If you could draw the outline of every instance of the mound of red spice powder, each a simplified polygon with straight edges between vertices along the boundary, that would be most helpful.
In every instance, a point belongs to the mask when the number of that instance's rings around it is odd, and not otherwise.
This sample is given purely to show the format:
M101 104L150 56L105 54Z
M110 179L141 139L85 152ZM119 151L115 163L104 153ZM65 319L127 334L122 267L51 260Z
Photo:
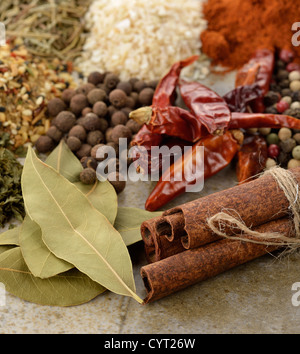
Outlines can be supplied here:
M248 61L250 57L256 49L262 48L277 49L289 49L294 51L299 61L300 55L300 47L296 47L292 45L292 36L296 33L291 30L293 22L300 22L299 11L299 1L289 0L214 0L207 0L203 6L204 17L208 22L207 30L201 33L202 49L203 52L213 59L213 64L218 64L233 69L238 68Z

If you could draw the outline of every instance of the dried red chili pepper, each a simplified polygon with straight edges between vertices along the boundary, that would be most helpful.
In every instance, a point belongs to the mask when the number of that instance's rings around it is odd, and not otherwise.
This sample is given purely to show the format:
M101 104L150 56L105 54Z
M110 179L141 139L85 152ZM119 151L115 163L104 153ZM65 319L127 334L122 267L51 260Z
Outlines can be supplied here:
M229 124L229 129L238 129L261 128L266 128L279 129L283 127L300 130L300 120L296 118L290 116L278 114L249 113L245 113L233 112L231 121Z
M146 124L149 130L156 134L162 134L179 138L191 142L195 142L209 133L206 126L210 127L207 121L211 121L212 131L213 129L213 118L218 120L217 124L220 124L221 128L225 127L228 123L230 119L230 111L222 98L209 89L202 86L201 95L198 99L201 106L198 110L202 109L203 114L199 117L191 112L179 107L173 106L175 98L176 89L179 79L180 73L183 67L189 65L199 57L197 55L174 64L169 72L160 82L154 94L151 107L143 107L130 113L130 118L135 120L140 124ZM204 108L210 105L210 110ZM195 105L193 102L193 109L195 109ZM196 101L196 97L192 100ZM208 113L211 116L207 117ZM224 121L221 123L222 118Z
M260 113L264 111L263 96L268 92L274 68L275 60L274 52L268 49L258 49L254 54L250 60L237 73L235 85L236 87L246 85L257 83L262 91L262 95L255 102L253 111Z
M157 122L158 126L156 132L145 124L145 120L141 122L137 119L140 123L144 124L142 128L132 141L131 145L144 147L148 151L148 156L144 156L148 166L148 172L151 172L151 146L160 146L163 139L163 135L167 133L173 133L176 124L178 124L178 130L181 130L181 138L183 134L185 141L185 136L182 132L189 131L187 122L180 120L182 124L175 123L171 121L168 125L164 119L165 115L173 119L178 118L180 113L185 115L188 118L193 119L195 118L186 111L182 112L181 113L179 108L173 107L166 110L166 107L170 107L175 102L176 96L176 90L179 78L182 68L183 68L191 64L198 59L198 56L194 56L178 62L173 65L167 75L164 76L160 81L155 91L153 99L153 105L164 109L163 111L159 111L158 119L166 123L164 129L160 129L161 122ZM152 107L147 107L142 109L142 116L150 119L152 115ZM191 135L189 134L191 139L192 139Z
M143 126L139 131L131 142L131 146L142 147L144 148L144 154L140 154L137 149L136 154L134 160L140 159L139 171L142 173L151 173L151 167L152 163L151 158L151 146L160 146L160 145L164 137L160 134L155 134L150 131L146 125Z
M250 181L251 178L256 176L264 170L268 156L268 149L266 141L264 138L258 135L250 135L245 137L243 146L237 154L237 162L236 169L238 182L241 184Z
M241 112L245 113L252 109L251 107L254 101L262 96L262 91L258 85L259 84L253 84L251 85L240 86L225 94L223 97L229 108L232 112Z
M208 136L200 140L184 155L184 159L179 159L171 166L169 170L165 171L161 178L154 189L149 196L146 202L145 208L150 211L154 211L159 209L179 195L185 192L187 186L193 186L201 176L194 176L195 166L200 163L204 163L204 180L214 175L227 166L232 160L236 154L239 148L239 143L236 141L230 131L224 134L219 136ZM201 146L204 146L204 161L196 160L197 147Z
M180 80L179 85L181 96L186 105L195 116L206 128L210 134L222 134L226 130L231 117L231 112L225 100L212 90L198 82L188 82L184 80ZM202 134L203 128L199 130L199 135Z
M173 65L168 73L159 82L155 91L152 103L154 107L165 107L169 105L173 105L175 101L176 97L176 89L180 75L181 71L184 67L188 66L195 62L200 56L193 56L178 62Z

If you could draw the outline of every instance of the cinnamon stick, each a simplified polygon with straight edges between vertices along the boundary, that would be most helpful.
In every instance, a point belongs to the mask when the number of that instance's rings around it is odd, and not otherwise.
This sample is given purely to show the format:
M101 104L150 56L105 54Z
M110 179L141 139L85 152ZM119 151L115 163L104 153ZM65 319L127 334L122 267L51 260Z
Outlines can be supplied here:
M141 235L144 242L145 253L148 263L152 263L168 257L181 252L185 250L179 237L174 242L170 242L167 238L160 237L161 234L165 234L166 230L165 231L164 223L161 216L160 216L144 222L141 226Z
M162 260L145 266L141 268L141 273L147 293L144 303L146 304L162 298L199 282L215 276L230 269L269 253L279 248L275 246L268 246L254 243L223 239L203 246L198 248L185 251ZM295 237L293 225L288 218L283 218L278 220L269 222L254 229L259 232L277 232L286 236Z
M261 225L269 221L275 220L289 215L289 202L273 177L269 175L254 180L217 193L212 194L171 209L163 213L163 219L159 222L164 224L165 236L160 233L162 239L166 237L174 241L179 237L185 249L192 249L220 239L220 237L212 233L210 229L207 225L207 219L223 211L230 210L234 210L247 227L253 227ZM300 183L300 167L290 170L293 174L296 181Z

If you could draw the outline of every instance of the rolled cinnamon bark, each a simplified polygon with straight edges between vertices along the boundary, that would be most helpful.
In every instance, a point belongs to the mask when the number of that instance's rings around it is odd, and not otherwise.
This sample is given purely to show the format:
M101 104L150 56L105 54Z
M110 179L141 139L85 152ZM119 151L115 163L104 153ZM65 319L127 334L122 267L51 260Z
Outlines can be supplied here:
M188 250L172 256L155 263L149 264L141 268L141 273L147 293L144 303L146 304L162 298L199 282L215 276L225 271L264 255L277 249L277 246L267 246L254 243L223 239L195 249ZM277 232L286 236L295 237L294 232L293 225L288 218L285 218L269 222L254 229L259 232Z
M144 222L141 226L141 235L144 242L145 252L148 263L156 262L173 255L185 251L180 238L177 238L174 242L170 242L166 237L160 237L161 234L165 234L166 231L164 227L164 223L161 216L160 216Z
M289 202L275 180L271 175L266 175L253 181L216 193L201 198L171 209L163 213L164 218L159 222L164 224L165 236L160 233L161 237L167 237L174 240L179 237L185 249L192 249L220 239L220 237L212 233L210 229L207 225L207 219L219 213L227 210L235 212L245 224L248 227L253 227L261 225L267 222L287 216L289 213ZM296 181L300 183L300 167L290 170L293 174Z

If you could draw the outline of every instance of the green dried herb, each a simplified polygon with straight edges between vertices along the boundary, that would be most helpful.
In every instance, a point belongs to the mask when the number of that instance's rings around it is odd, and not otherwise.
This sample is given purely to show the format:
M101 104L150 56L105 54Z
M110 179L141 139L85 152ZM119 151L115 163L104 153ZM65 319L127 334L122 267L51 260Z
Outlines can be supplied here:
M11 152L4 148L0 148L0 226L2 227L12 218L22 221L25 215L24 203L22 195L21 182L22 166Z

